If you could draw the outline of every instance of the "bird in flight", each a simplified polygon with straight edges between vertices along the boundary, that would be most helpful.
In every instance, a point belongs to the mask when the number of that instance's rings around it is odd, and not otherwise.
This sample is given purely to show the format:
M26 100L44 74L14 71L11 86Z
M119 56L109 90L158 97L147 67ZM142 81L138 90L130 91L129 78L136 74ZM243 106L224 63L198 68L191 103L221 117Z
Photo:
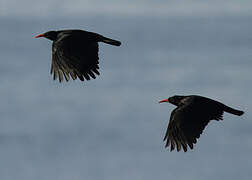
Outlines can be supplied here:
M52 46L52 53L51 74L53 74L53 78L55 81L58 77L60 82L64 81L63 75L68 82L71 76L74 81L77 77L82 81L87 80L94 79L100 74L98 70L99 69L98 42L101 42L116 46L120 46L122 42L108 38L96 33L82 30L61 30L59 31L51 31L41 34L37 35L35 38L43 37L53 41Z
M176 106L177 106L172 112L170 118L169 124L163 140L167 142L166 143L165 147L170 146L170 151L173 151L176 147L179 152L182 147L185 153L187 151L188 145L192 150L195 143L196 145L197 140L200 136L207 125L211 120L223 120L223 113L226 112L236 115L240 116L245 112L238 110L234 109L225 105L222 103L205 97L194 95L184 96L180 96L176 95L160 101L159 103L168 102Z

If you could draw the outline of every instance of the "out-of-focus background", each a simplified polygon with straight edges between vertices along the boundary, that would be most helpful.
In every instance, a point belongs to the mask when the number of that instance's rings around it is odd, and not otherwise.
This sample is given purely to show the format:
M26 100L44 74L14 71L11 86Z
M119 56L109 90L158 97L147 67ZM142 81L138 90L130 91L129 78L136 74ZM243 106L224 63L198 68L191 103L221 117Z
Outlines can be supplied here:
M207 2L198 0L145 0L125 1L109 0L105 1L91 0L78 0L74 1L56 0L33 1L29 0L0 0L0 115L0 180L80 180L84 179L97 180L150 180L157 179L196 180L225 179L234 180L251 178L252 156L252 122L250 110L252 108L251 81L252 53L252 2L248 0L212 0ZM51 56L51 42L45 39L34 39L35 35L51 30L68 29L78 28L100 33L108 37L123 41L121 48L100 44L100 75L97 79L87 82L73 81L60 84L49 75ZM176 94L197 94L219 100L231 106L246 111L240 118L226 113L222 122L211 122L205 130L194 149L186 153L169 152L162 141L169 119L170 113L175 107L169 104L158 104L159 100Z

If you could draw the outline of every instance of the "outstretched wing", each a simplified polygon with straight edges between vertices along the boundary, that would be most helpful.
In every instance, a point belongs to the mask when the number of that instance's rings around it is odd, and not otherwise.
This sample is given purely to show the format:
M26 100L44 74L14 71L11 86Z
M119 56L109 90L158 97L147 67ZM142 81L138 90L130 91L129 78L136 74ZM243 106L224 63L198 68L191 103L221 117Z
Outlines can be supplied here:
M197 140L200 136L210 120L222 120L223 110L222 106L220 104L216 104L211 102L206 102L206 104L186 104L182 106L176 108L171 114L170 120L164 139L166 142L166 147L171 146L170 150L173 151L177 146L177 151L181 151L181 147L186 153L188 146L192 149L194 144L196 144Z
M98 59L99 61L98 52L98 42L85 41L69 34L67 34L60 37L57 41L53 42L52 49L52 55L51 74L53 74L53 78L54 80L58 78L61 83L63 80L63 75L68 82L71 76L74 81L78 77L82 81L86 80L90 80L90 76L95 79L96 75L100 74L98 70L99 68L98 63L99 65Z

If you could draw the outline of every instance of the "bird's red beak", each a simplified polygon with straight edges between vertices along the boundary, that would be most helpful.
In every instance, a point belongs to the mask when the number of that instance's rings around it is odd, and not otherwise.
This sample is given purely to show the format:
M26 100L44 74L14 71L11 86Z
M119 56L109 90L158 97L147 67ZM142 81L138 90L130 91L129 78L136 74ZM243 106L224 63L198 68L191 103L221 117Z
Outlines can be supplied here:
M34 37L36 38L44 37L44 34L40 34L36 36Z
M159 101L159 103L168 102L169 102L168 99L164 99L164 100Z

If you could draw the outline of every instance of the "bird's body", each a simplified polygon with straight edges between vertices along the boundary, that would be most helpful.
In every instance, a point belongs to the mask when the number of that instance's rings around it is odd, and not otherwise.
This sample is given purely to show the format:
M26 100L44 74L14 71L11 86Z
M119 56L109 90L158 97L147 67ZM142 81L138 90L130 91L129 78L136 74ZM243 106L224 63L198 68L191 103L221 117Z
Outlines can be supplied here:
M236 115L240 116L245 112L237 110L227 106L222 103L202 96L191 95L189 96L174 96L159 102L169 102L177 106L171 113L170 119L166 133L164 139L166 142L166 147L171 146L171 151L175 149L175 145L177 147L177 151L181 151L181 147L186 153L188 145L193 150L193 144L196 144L197 140L202 133L205 127L209 122L211 120L223 120L223 113L226 112Z
M111 39L107 38L99 34L91 32L80 30L63 30L59 31L50 31L40 35L36 36L36 38L40 37L44 37L48 39L53 41L52 48L52 55L51 74L53 74L54 80L58 77L60 82L62 82L64 76L67 82L70 78L70 75L74 80L78 77L82 81L86 80L90 80L90 77L95 79L96 75L100 74L98 70L99 69L98 42L102 42L116 46L120 46L121 42Z

